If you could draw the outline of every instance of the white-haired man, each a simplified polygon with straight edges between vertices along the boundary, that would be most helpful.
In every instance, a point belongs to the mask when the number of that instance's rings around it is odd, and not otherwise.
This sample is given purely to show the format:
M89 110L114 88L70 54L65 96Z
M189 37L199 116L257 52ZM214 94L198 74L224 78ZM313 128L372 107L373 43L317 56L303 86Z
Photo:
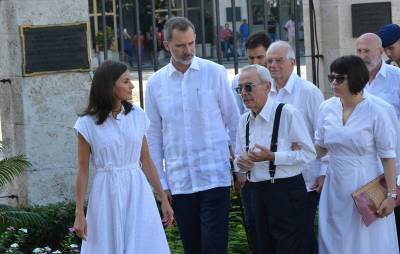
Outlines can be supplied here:
M241 95L246 106L250 111L242 115L240 122L236 141L235 162L237 172L248 175L254 200L254 212L260 253L271 253L300 254L305 253L302 246L303 222L304 213L307 197L307 192L304 180L301 173L303 165L315 159L316 155L314 146L301 113L290 104L280 105L269 95L272 80L267 68L258 65L252 65L242 68L240 75L237 90ZM273 135L275 120L278 125L278 133ZM292 149L293 144L297 144L301 149ZM272 135L277 141L273 140Z
M301 112L307 127L308 134L313 138L317 123L319 108L320 104L325 100L320 90L312 83L299 77L294 71L294 67L296 63L294 51L288 42L284 41L276 41L271 44L267 51L267 66L273 79L270 96L280 102L289 103L295 106ZM305 213L303 241L305 250L307 254L314 254L318 252L318 248L314 230L314 221L316 210L319 200L319 195L322 189L325 172L320 165L319 161L314 160L303 167L303 175L307 189L307 200Z

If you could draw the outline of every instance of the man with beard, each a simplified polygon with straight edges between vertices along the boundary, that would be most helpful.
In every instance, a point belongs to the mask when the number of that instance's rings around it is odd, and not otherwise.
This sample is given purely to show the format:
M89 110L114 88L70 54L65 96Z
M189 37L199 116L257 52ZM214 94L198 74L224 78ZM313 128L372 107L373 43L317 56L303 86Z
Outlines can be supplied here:
M368 68L370 79L365 89L369 92L383 99L394 106L398 117L400 116L400 69L385 63L382 59L382 55L384 51L380 37L372 33L367 33L360 36L356 41L356 53L364 62Z
M356 54L363 60L367 67L369 72L369 81L365 88L366 91L384 100L393 106L395 109L397 116L393 116L392 118L399 130L400 125L398 118L400 115L400 68L385 63L382 59L382 55L384 51L380 37L372 33L367 33L360 36L356 41ZM400 208L396 207L395 212L398 240L400 247ZM396 167L397 175L400 171L400 137L398 132ZM400 182L400 178L398 175L397 184ZM390 108L386 111L390 114Z
M146 111L150 120L150 124L147 134L151 154L157 168L164 189L172 194L172 205L186 254L223 254L227 252L229 210L230 206L230 188L231 182L229 156L229 145L234 145L239 118L239 114L231 91L228 82L225 68L215 63L195 56L195 29L193 25L188 19L181 17L173 17L166 22L164 32L165 37L164 46L172 54L170 63L152 75L147 84L146 97ZM165 163L165 172L163 168L163 159Z
M396 24L389 24L384 26L379 29L378 34L382 41L382 45L386 54L389 59L386 63L399 67L400 67L400 27Z

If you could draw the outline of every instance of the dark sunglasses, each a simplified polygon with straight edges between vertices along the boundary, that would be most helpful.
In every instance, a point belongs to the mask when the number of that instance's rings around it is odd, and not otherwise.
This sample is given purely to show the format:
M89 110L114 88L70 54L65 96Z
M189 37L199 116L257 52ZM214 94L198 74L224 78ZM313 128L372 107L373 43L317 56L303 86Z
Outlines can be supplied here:
M328 77L328 80L331 84L335 79L336 81L336 83L340 85L341 84L347 79L347 75L338 75L330 74L326 77Z
M254 84L250 82L249 83L243 84L238 84L238 87L235 88L235 90L238 94L242 94L241 93L243 89L247 92L252 92L253 88L254 86L255 88L255 84Z

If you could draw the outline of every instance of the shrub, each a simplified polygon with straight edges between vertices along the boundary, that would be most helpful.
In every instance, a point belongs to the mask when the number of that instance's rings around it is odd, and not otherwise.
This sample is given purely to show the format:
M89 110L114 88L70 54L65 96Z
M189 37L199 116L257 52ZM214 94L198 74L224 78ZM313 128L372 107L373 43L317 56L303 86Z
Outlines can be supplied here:
M114 39L114 35L113 31L111 27L107 26L106 28L107 46L108 51L111 47ZM96 34L95 41L96 39L96 44L101 52L104 48L104 43L103 32L99 32Z
M59 203L45 206L26 207L24 211L33 212L40 215L46 223L41 225L33 225L28 228L29 233L20 238L18 242L18 249L22 252L9 252L12 253L32 253L33 249L40 253L77 253L80 246L81 240L68 229L73 225L74 221L75 203ZM246 236L244 228L242 224L242 217L239 205L239 200L236 196L232 194L232 206L230 212L228 254L249 254L250 252L248 248ZM183 254L183 246L176 226L165 229L171 253L176 254ZM16 232L19 230L11 232L6 230L0 232L0 253L5 253L4 249L9 248L12 243L17 243ZM55 251L60 249L60 252Z

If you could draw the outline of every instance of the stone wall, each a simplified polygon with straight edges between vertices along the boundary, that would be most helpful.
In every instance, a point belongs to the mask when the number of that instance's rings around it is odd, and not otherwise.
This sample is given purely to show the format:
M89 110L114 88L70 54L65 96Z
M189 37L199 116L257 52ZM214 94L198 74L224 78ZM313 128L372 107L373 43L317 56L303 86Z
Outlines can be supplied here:
M318 41L320 49L320 53L324 58L320 60L319 71L320 82L319 84L326 98L330 97L332 94L326 77L329 71L330 63L339 56L351 54L355 54L355 40L357 39L352 37L352 28L351 5L353 4L379 2L388 2L388 0L313 0L316 14L317 31L318 35ZM309 15L309 0L303 0L305 39L305 45L306 55L310 55L310 38ZM400 1L391 1L392 11L392 22L395 23L400 24ZM307 66L307 79L312 81L311 66L311 61L308 57L306 62Z
M28 77L22 77L22 55L19 31L19 25L50 25L80 22L89 22L87 1L77 0L0 0L0 41L5 42L0 49L0 79L10 79L12 83L0 83L0 115L2 139L11 145L7 155L26 154L32 166L7 192L18 193L21 203L42 204L74 199L74 183L76 168L76 140L72 127L80 111L85 103L88 92L90 78L88 73L69 72Z

